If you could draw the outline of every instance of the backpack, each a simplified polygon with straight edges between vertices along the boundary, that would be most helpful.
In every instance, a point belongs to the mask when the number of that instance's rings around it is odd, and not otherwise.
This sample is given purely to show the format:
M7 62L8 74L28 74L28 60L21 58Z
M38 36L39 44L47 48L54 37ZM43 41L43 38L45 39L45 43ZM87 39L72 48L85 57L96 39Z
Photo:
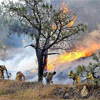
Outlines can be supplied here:
M22 75L21 71L19 71L15 74L18 75L19 73L19 77L22 77L23 73Z

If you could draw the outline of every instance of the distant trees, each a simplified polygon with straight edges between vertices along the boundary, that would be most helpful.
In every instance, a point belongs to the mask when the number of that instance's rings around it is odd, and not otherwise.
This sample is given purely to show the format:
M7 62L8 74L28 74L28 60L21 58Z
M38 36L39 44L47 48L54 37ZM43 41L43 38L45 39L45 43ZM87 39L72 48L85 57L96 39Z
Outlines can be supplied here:
M15 45L13 46L22 46L18 44L17 45L15 41L16 37L11 36L11 37L9 37L11 33L12 35L14 32L10 30L14 29L12 30L19 29L20 30L22 28L20 24L20 21L16 18L12 18L8 16L3 15L1 10L2 10L1 4L0 6L0 48L3 49L3 45L7 45L11 46ZM11 39L12 38L12 41Z
M1 49L4 44L5 40L7 33L6 35L7 25L5 25L6 21L6 17L5 19L4 17L1 13L0 18L0 47ZM4 33L5 33L5 34L4 35Z
M85 76L83 75L85 70L86 70L86 67L83 65L80 66L80 64L77 68L77 74L80 76Z
M52 5L44 4L43 0L20 0L20 2L14 3L13 2L3 3L2 5L4 9L3 12L4 14L6 11L6 15L13 16L13 17L17 17L21 22L21 28L13 28L16 30L11 30L21 34L25 34L30 35L30 36L35 42L32 44L26 46L26 47L29 46L33 47L35 49L38 63L38 80L41 81L42 81L43 77L43 72L45 67L47 63L47 59L48 55L57 54L59 53L55 53L49 52L47 51L52 48L55 44L55 46L61 42L62 41L69 41L71 37L80 32L84 32L87 28L86 26L82 24L78 24L77 26L73 26L74 21L76 17L76 16L73 12L69 10L65 10L64 8L60 9L60 8L56 10L57 9L54 9Z

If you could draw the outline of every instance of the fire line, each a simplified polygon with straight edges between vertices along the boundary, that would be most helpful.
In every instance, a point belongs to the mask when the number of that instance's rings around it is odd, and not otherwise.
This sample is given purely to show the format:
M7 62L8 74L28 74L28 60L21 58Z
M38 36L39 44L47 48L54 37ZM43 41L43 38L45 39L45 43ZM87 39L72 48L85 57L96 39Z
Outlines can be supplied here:
M87 57L93 55L91 54L97 52L100 48L100 42L99 44L97 43L91 43L91 46L90 44L87 48L81 47L80 49L67 53L67 52L62 54L59 56L57 56L54 60L53 58L49 60L48 64L47 65L47 70L49 71L53 71L55 67L56 64L56 66L61 65L65 63L71 62L83 57Z

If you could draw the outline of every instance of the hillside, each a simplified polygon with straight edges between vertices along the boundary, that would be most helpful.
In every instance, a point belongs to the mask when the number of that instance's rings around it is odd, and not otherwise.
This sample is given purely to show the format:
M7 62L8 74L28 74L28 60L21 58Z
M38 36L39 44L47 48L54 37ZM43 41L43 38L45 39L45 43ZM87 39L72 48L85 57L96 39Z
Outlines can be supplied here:
M80 92L84 85L87 87L88 91L88 96L83 100L100 100L100 87L99 85L98 89L94 89L93 86L94 85L88 85L90 84L86 85L86 84L77 85L71 86L73 85L53 85L55 84L49 85L44 85L39 83L29 82L17 83L19 82L5 80L3 81L0 80L0 100L52 100L50 99L55 100L62 100L66 98L69 100L82 100L82 98L80 94Z

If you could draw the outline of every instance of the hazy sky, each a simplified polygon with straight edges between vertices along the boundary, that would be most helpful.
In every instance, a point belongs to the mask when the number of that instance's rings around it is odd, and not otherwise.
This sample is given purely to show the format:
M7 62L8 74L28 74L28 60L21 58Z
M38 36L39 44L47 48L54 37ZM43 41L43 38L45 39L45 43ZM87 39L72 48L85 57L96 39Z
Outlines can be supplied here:
M0 4L2 1L9 1L7 0L0 0ZM17 0L9 0L12 1L19 1Z
M50 0L47 0L45 1L50 3ZM9 0L12 1L19 1L17 0ZM0 4L2 1L5 1L3 0L0 0ZM5 0L6 1L8 0Z

